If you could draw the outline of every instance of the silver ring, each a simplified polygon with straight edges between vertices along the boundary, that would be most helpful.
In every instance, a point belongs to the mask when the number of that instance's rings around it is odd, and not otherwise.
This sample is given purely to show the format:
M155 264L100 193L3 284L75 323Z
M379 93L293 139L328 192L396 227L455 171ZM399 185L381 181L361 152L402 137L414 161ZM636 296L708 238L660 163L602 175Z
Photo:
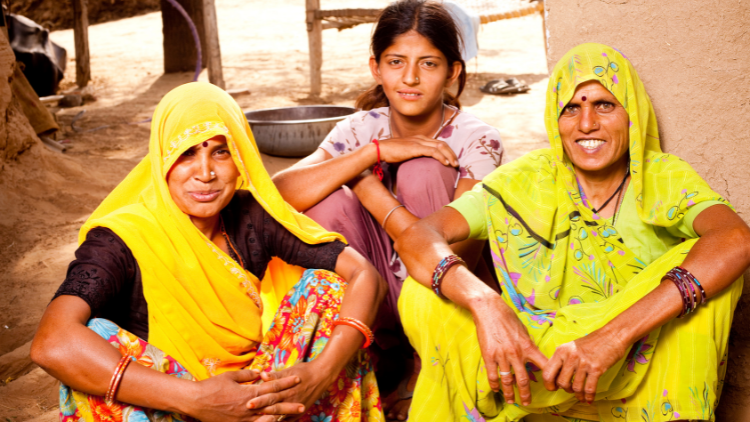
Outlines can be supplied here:
M210 175L213 177L217 176L215 175L217 174L213 171L210 171Z
M510 371L506 372L500 371L498 371L498 374L501 376L507 376L512 374L512 372Z

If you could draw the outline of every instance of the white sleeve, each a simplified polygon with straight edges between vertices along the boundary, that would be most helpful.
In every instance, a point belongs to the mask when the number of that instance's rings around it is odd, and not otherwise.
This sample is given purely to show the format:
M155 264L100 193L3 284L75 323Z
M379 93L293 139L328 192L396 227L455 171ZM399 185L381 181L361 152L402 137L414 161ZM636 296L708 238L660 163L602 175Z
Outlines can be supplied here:
M499 132L491 126L487 125L476 130L470 134L465 142L465 147L459 152L459 170L461 174L460 178L468 178L476 180L480 180L489 174L502 164L502 159L504 151Z

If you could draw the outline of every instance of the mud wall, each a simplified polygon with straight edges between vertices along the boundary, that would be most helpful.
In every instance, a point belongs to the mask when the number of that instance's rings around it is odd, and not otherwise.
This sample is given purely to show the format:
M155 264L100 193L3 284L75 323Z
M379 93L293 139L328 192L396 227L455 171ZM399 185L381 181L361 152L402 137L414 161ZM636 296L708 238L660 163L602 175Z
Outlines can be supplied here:
M618 48L628 56L639 73L652 100L658 119L663 150L686 159L710 184L718 192L726 196L745 220L750 222L750 91L750 33L747 26L750 21L750 3L746 0L685 0L673 2L646 0L546 0L545 10L548 66L550 71L557 60L575 45L586 42L598 42ZM750 289L746 288L736 313L730 340L730 360L717 416L718 421L750 421ZM744 278L750 279L750 271Z
M9 0L5 3L9 5L9 12L25 16L51 31L56 30L73 28L73 14L72 1L68 0ZM90 25L129 17L160 10L160 0L87 0L88 16Z
M22 111L20 103L12 94L10 85L15 65L15 56L4 34L0 33L0 178L6 161L13 159L33 145L37 138L27 118Z

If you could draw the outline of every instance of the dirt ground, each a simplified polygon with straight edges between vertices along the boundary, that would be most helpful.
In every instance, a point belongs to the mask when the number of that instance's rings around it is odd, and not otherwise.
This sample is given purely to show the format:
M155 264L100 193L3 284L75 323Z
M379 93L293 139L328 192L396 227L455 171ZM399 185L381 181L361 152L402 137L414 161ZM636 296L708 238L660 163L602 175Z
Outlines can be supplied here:
M69 151L63 155L37 145L0 169L0 294L0 422L57 420L57 382L29 362L29 346L44 308L65 276L67 265L73 258L79 228L96 206L147 152L149 124L124 125L149 118L160 98L174 87L191 80L192 73L163 75L161 21L159 11L89 27L92 71L92 92L98 100L77 108L54 110L64 130L59 138L68 140ZM249 88L253 93L236 99L244 110L305 104L353 105L355 97L373 83L367 65L370 24L338 32L332 29L324 32L323 95L319 98L309 97L307 42L303 0L279 0L252 4L243 0L216 0L224 71L228 89ZM499 129L506 150L505 162L546 145L543 113L547 74L541 16L534 16L484 25L479 37L480 55L468 64L469 80L461 101L465 109ZM477 88L491 79L512 76L527 81L532 91L510 98L482 94ZM52 31L51 39L69 50L69 69L75 69L73 30ZM380 7L388 1L322 0L325 8L354 7ZM289 165L296 160L266 156L264 161L271 174ZM71 129L72 118L84 109L86 113L74 123L84 131L106 125L117 126L82 134ZM75 74L69 70L61 88L71 87ZM200 80L208 80L205 70Z

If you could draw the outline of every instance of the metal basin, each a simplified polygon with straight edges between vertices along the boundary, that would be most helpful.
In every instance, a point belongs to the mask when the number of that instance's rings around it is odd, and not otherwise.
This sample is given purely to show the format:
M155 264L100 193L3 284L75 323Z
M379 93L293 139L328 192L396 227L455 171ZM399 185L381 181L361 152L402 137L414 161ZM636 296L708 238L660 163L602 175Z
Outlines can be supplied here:
M289 157L302 157L313 153L337 123L355 112L355 108L339 106L317 105L319 106L299 106L249 111L245 113L260 151L270 155Z

